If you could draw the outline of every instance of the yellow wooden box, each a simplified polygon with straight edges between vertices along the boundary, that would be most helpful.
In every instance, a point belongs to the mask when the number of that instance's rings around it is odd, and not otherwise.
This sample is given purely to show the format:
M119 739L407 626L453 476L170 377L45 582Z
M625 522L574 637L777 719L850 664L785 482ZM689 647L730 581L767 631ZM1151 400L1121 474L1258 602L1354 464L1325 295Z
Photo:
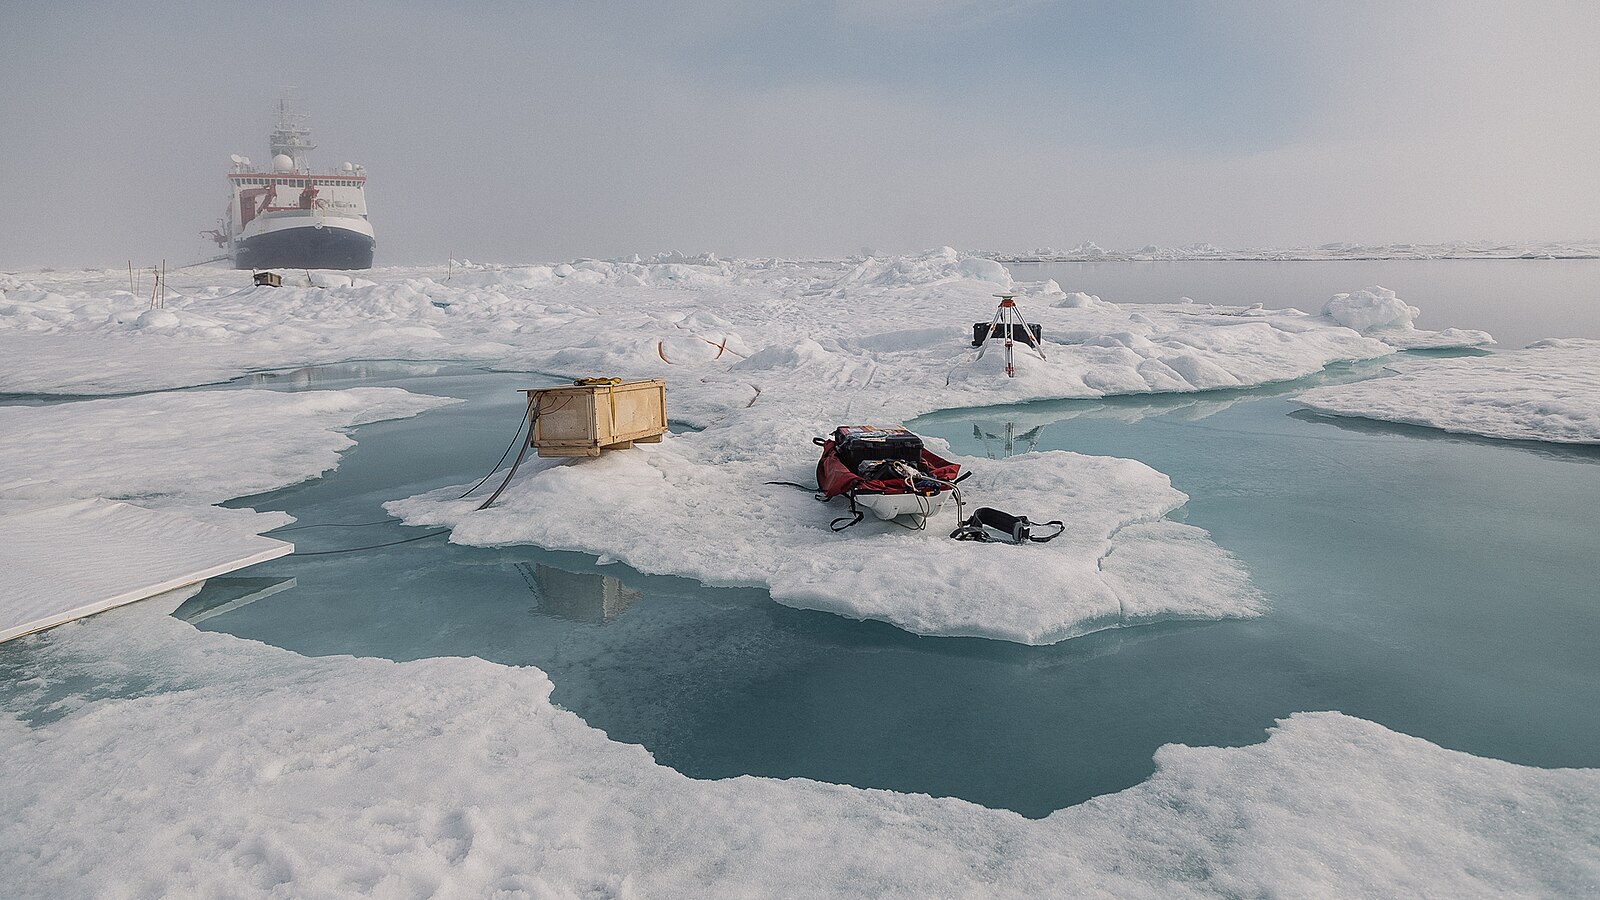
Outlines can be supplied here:
M533 421L529 441L540 457L598 457L603 450L630 448L634 442L659 442L667 429L664 380L651 379L614 384L577 385L526 390L530 400L529 414Z

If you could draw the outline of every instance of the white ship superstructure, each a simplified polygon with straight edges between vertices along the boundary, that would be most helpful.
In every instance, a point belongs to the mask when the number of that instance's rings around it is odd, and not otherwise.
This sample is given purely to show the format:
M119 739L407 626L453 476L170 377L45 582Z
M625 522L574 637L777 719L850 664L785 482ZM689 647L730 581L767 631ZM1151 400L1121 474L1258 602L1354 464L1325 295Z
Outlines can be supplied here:
M277 121L269 140L272 156L269 171L256 171L249 159L235 154L229 178L232 198L219 229L206 233L227 250L236 268L313 268L356 269L371 267L376 239L367 218L364 167L347 162L326 174L311 173L307 154L315 148L303 115L293 112L287 100L280 100Z

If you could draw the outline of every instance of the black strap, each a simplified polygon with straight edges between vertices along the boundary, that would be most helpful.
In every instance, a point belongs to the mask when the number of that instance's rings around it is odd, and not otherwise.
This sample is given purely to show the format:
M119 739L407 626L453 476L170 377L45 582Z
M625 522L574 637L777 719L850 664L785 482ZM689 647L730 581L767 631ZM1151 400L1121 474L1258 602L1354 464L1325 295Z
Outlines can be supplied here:
M961 541L991 542L994 540L980 527L975 527L964 522L949 534L951 538Z
M966 520L960 523L950 536L956 540L1016 544L1031 543L1046 543L1060 536L1065 530L1064 522L1057 520L1035 524L1024 516L1016 516L994 508L980 507ZM1033 535L1033 528L1055 526L1055 532L1041 538ZM991 531L1010 535L1010 539L994 536Z
M1041 523L1027 523L1034 527L1047 526L1056 526L1056 531L1048 536L1042 538L1029 535L1029 540L1038 543L1045 543L1061 535L1065 529L1064 523L1060 520L1052 520L1052 521Z
M830 522L830 529L836 533L860 523L864 518L864 514L857 506L854 490L844 494L848 498L851 515L837 518Z
M800 483L789 481L767 481L762 483L768 485L789 486L815 493L821 490L819 486L808 486Z

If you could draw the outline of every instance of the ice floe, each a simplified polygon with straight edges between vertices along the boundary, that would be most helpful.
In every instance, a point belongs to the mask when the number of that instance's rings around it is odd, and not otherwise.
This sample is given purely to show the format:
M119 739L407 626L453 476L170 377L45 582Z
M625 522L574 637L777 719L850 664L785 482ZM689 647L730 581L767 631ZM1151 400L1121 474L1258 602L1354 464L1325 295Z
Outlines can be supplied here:
M1000 253L993 256L1004 262L1153 261L1205 260L1356 260L1427 259L1600 259L1600 240L1508 243L1484 242L1451 242L1439 244L1419 244L1405 243L1372 245L1344 242L1304 247L1228 249L1205 243L1168 247L1149 245L1136 249L1108 250L1089 241L1064 251L1048 247L1021 253Z
M858 896L896 897L1203 896L1587 895L1600 889L1600 770L1538 770L1459 753L1338 713L1299 713L1280 721L1260 744L1234 748L1161 747L1148 781L1035 820L961 801L789 779L694 780L656 764L643 748L613 742L549 700L552 685L542 672L456 657L401 663L341 656L309 658L230 636L197 631L145 603L15 643L2 660L8 689L0 693L0 868L13 898L107 895L198 896Z
M879 392L917 390L907 409L1059 397L1245 386L1300 377L1336 361L1384 356L1397 346L1360 335L1329 319L1290 310L1163 304L1118 305L1063 290L1055 283L1015 284L1008 270L992 260L943 248L923 254L845 261L726 260L678 255L619 261L584 260L553 266L378 269L360 278L328 273L290 274L282 288L250 287L241 272L200 268L171 274L164 308L154 310L118 270L0 274L0 392L82 394L130 392L211 383L254 370L362 359L467 359L564 374L673 374L714 407L742 404L751 397L733 367L764 350L786 351L811 341L841 370L872 367ZM999 290L1017 290L1031 319L1044 327L1047 360L1031 360L1027 379L995 380L994 352L974 364L970 323L991 319ZM1405 346L1478 342L1476 332L1453 337L1405 328Z
M248 510L226 510L211 506L228 499L273 490L317 476L337 466L339 453L355 443L342 429L378 420L408 417L453 401L392 388L359 388L339 391L282 392L255 390L198 391L79 401L43 406L0 406L0 457L7 464L0 480L0 512L63 500L99 497L128 500L142 506L177 510L202 519L258 531L288 523L283 513L262 514L254 520Z
M450 525L454 542L487 546L522 543L608 555L645 572L687 576L714 585L760 585L783 604L885 621L919 634L980 636L1037 644L1154 619L1210 619L1258 614L1265 607L1242 566L1198 528L1162 519L1188 499L1163 475L1136 461L1055 451L1022 455L1003 461L957 458L974 475L962 485L974 505L991 505L1040 520L1063 519L1068 530L1053 542L1020 547L950 541L946 535L956 523L953 507L931 518L925 532L870 519L844 533L831 532L828 522L845 513L843 500L821 505L806 491L766 481L815 482L816 455L809 434L784 424L741 422L668 438L660 444L582 461L537 461L489 510L477 511L482 496L460 500L461 486L385 505L410 524Z
M1600 341L1583 339L1552 339L1535 343L1525 349L1457 359L1396 361L1391 367L1396 375L1348 384L1325 386L1298 395L1294 400L1317 412L1426 426L1452 432L1504 439L1587 444L1600 443Z
M1453 328L1441 331L1417 330L1413 324L1422 311L1400 300L1394 291L1377 285L1353 292L1336 294L1323 307L1322 314L1335 322L1403 349L1425 349L1471 347L1493 344L1493 338L1486 332Z
M807 481L815 453L809 439L844 423L900 423L935 410L1047 399L1242 388L1302 378L1336 362L1388 356L1405 342L1460 339L1412 328L1407 306L1389 293L1381 302L1390 315L1344 316L1373 334L1300 310L1185 303L1122 305L1063 290L1054 282L1020 285L995 261L942 248L917 255L832 262L673 256L539 266L375 270L360 277L291 274L282 288L227 287L240 273L197 270L173 281L165 308L153 310L114 272L9 276L0 289L0 390L77 393L194 384L257 368L359 358L484 360L502 368L571 376L664 377L670 417L707 429L613 459L528 468L512 483L499 508L480 513L442 493L391 507L411 522L448 521L458 543L530 542L621 558L646 571L692 576L713 584L765 584L781 602L889 621L925 634L980 635L1037 643L1151 618L1255 615L1262 607L1239 565L1198 530L1161 521L1186 498L1147 466L1056 453L996 465L968 459L974 503L1069 523L1068 533L1005 575L979 574L1017 548L952 546L953 508L917 535L874 524L841 536L825 530L829 511L763 480ZM1018 293L1024 315L1044 330L1042 350L1016 349L1016 378L1006 378L1000 346L971 347L972 323L991 320L1002 291ZM1187 566L1161 566L1163 552ZM1104 476L1108 489L1082 487Z
M643 748L615 743L552 703L544 673L458 657L403 663L345 657L312 658L191 628L147 602L13 643L0 658L0 860L8 895L533 896L1122 896L1591 894L1600 889L1600 771L1531 769L1450 751L1335 712L1290 715L1259 745L1225 749L1164 746L1148 782L1035 820L962 802L791 779L694 780L656 764ZM412 518L455 522L455 540L586 548L719 583L766 583L786 601L933 630L1049 641L1086 628L1166 617L1252 614L1260 605L1241 568L1199 530L1163 517L1185 500L1164 476L1136 462L1051 451L998 462L965 458L975 499L1033 516L1069 518L1073 537L1037 547L969 546L872 522L830 545L829 508L767 480L809 480L812 436L848 419L896 418L960 404L1261 385L1395 349L1318 315L1237 307L1057 305L1059 288L1024 293L1053 343L1013 381L960 344L1006 282L990 267L945 253L842 266L682 257L440 274L393 270L266 291L219 288L238 273L184 274L164 316L115 284L121 272L0 278L0 390L72 393L192 385L248 370L364 357L471 358L570 374L668 375L672 401L707 430L592 461L531 464L495 508L477 513L445 491L392 504ZM316 393L200 392L0 409L5 503L99 494L191 509L312 477L334 464L350 424L416 413L442 401L386 389ZM1024 563L976 586L971 552ZM1006 601L978 607L965 597L975 588ZM915 579L896 578L892 561L909 559Z

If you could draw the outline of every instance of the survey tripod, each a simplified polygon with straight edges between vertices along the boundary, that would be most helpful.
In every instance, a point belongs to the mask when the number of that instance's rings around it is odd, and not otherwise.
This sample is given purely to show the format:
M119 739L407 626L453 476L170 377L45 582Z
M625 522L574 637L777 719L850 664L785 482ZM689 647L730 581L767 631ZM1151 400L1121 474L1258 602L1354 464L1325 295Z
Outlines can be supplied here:
M986 348L988 339L997 335L1003 337L1005 370L1008 377L1015 377L1014 352L1014 340L1020 340L1032 349L1042 359L1046 358L1033 329L1025 322L1021 311L1016 303L1014 294L1003 293L994 295L1000 299L996 313L986 329L980 324L976 330L975 341L980 348L976 359L981 359Z

